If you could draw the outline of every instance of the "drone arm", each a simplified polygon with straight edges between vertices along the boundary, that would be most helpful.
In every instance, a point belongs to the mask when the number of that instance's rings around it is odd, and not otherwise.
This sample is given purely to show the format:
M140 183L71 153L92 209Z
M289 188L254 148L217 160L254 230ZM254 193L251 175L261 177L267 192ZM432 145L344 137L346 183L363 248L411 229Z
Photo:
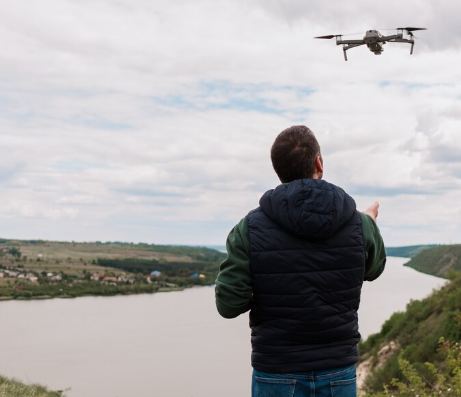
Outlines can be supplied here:
M396 38L397 39L389 40L391 42L397 42L410 43L414 43L414 40L412 39Z
M337 40L336 43L338 45L342 44L345 45L353 45L355 46L365 44L365 42L362 38L362 40Z
M389 41L392 42L407 43L411 44L410 56L412 53L413 55L414 41L413 39L408 39L399 38Z
M403 34L399 33L394 35L384 36L380 37L378 41L381 42L392 41L400 39L402 39L402 35Z

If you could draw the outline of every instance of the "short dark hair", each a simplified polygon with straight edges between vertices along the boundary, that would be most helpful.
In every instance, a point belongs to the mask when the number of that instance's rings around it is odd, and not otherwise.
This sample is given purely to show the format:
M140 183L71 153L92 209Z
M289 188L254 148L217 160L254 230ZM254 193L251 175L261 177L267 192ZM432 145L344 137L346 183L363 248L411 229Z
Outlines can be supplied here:
M271 158L273 167L279 178L282 183L287 183L297 179L312 178L315 172L315 163L317 156L321 155L320 151L320 147L314 134L310 129L302 125L289 127L281 132L276 138L271 149Z

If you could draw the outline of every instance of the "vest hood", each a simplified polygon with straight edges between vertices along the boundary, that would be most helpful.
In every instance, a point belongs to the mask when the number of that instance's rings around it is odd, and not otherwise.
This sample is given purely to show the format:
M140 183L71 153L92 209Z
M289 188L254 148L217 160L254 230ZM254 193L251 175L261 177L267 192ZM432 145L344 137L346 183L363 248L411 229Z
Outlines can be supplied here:
M350 220L356 210L355 200L338 187L323 180L317 179L301 179L280 185L274 189L267 191L261 198L259 203L262 210L267 216L285 230L297 236L314 239L322 239L330 236Z

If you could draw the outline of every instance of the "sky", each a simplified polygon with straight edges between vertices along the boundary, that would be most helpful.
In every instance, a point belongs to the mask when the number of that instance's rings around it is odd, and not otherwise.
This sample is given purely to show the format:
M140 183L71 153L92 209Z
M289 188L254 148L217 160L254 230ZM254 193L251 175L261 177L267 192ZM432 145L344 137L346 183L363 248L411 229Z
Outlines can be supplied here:
M356 199L358 210L364 210L376 200L380 203L378 222L386 246L461 243L461 23L461 3L454 0L365 1L279 0L70 0L12 1L0 2L0 238L41 239L64 241L118 241L162 244L223 245L231 228L257 204L263 193L279 184L270 162L270 148L277 134L291 125L306 124L317 136L324 160L324 179L340 186ZM315 35L352 34L343 38L360 39L369 28L391 35L396 27L427 27L426 31L418 32L413 56L409 44L387 43L383 54L377 57L364 46L348 50L348 63L334 40L314 40Z

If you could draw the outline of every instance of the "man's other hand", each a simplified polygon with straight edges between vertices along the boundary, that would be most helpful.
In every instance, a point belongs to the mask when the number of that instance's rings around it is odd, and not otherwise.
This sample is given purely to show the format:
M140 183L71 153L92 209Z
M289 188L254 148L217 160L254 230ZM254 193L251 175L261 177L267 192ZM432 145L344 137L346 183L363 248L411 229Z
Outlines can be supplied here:
M364 211L363 212L363 213L369 215L376 223L376 219L378 216L379 203L376 201Z

